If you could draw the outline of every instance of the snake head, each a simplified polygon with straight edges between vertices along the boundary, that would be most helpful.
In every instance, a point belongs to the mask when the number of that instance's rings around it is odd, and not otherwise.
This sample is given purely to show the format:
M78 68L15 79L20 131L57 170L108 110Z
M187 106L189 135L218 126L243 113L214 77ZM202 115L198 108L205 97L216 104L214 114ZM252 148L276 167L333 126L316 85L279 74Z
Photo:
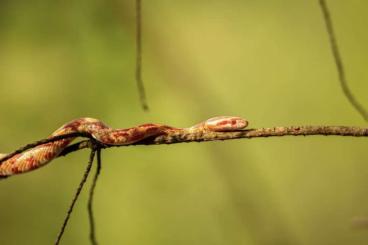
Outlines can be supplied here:
M206 128L212 131L219 131L217 132L226 131L235 131L243 129L248 126L248 121L242 118L234 116L221 116L217 117L211 118L205 121L204 124L205 128Z

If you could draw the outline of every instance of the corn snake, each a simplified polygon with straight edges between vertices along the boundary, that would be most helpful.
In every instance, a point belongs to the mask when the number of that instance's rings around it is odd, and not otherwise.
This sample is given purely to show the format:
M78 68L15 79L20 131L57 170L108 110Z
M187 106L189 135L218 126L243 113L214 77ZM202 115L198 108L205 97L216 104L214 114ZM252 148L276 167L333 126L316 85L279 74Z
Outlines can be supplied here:
M106 125L98 119L88 118L82 118L76 119L65 124L50 135L49 138L61 135L77 132L90 134L97 141L105 145L127 145L135 143L149 137L179 132L186 132L190 133L212 131L222 132L229 131L235 131L243 129L248 125L248 121L239 117L231 116L222 116L212 118L188 128L177 128L161 124L155 124L151 123L139 125L135 127L122 129L113 129ZM1 159L7 154L0 154L0 178L27 172L38 168L48 163L58 156L75 138L67 138L37 146L24 152L17 154L1 163Z

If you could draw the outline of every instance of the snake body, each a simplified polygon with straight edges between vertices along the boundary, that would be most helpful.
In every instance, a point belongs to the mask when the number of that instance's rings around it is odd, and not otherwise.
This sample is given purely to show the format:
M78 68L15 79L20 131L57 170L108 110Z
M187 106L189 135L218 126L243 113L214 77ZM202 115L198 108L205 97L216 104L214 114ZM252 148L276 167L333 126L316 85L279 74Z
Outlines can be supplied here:
M49 136L49 138L57 136L76 132L89 134L96 140L101 143L107 145L127 145L135 143L149 137L172 133L183 132L191 133L211 131L236 131L244 128L249 124L246 120L239 117L229 116L222 116L212 118L188 128L175 128L167 125L150 123L139 125L135 127L123 129L114 129L106 125L98 119L88 118L81 118L73 120L63 125ZM0 178L27 172L43 166L58 156L75 138L67 138L37 146L24 152L18 154L0 163ZM0 154L0 162L2 157L6 156L6 154Z

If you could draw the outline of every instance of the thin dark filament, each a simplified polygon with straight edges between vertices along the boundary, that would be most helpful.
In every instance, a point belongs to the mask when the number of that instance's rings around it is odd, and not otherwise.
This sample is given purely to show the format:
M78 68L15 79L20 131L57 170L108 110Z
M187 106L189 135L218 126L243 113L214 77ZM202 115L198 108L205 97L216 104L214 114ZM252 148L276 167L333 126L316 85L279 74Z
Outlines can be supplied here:
M346 77L343 65L342 60L337 43L333 26L328 7L325 0L319 0L320 5L323 15L327 30L332 51L335 62L337 68L340 84L344 94L351 104L358 112L364 119L366 121L368 121L368 112L364 108L357 100L352 93L348 86Z
M95 189L101 169L101 150L99 147L97 150L97 166L96 170L91 187L89 194L88 205L88 211L90 227L90 240L92 245L96 245L99 243L97 243L95 227L95 220L93 212L93 207L94 193Z
M90 155L88 164L83 176L83 177L79 185L71 203L68 210L63 223L56 240L54 245L58 245L63 235L68 222L71 214L73 211L74 206L79 196L86 181L91 170L92 165L94 158L96 150L94 149L92 149Z
M148 105L146 99L146 95L142 77L142 26L141 5L141 0L136 0L136 82L140 99L141 104L144 111L148 111L149 110Z
M12 152L1 158L0 159L0 165L5 161L16 155L25 151L32 148L36 147L36 146L48 143L57 141L63 139L75 137L81 137L79 136L87 137L91 137L90 135L85 133L75 132L76 133L71 133L57 136L45 139L40 140L26 145Z

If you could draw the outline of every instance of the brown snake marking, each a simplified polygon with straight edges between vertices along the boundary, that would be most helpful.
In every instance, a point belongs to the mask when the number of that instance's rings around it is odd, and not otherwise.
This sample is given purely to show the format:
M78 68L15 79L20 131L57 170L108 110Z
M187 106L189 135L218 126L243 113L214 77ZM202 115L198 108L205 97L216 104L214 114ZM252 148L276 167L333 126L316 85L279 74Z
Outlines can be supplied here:
M49 138L60 135L77 132L82 133L86 133L90 135L99 142L106 145L128 145L142 140L149 137L172 133L181 132L193 133L201 131L234 131L243 129L249 124L246 120L239 117L231 116L222 116L209 119L194 126L187 128L176 128L166 125L149 123L130 128L122 129L112 129L99 120L91 118L82 118L74 120L64 125L51 134ZM18 154L1 163L1 158L6 156L6 154L0 154L0 178L27 172L43 166L58 156L75 138L66 138L34 147L34 148Z

